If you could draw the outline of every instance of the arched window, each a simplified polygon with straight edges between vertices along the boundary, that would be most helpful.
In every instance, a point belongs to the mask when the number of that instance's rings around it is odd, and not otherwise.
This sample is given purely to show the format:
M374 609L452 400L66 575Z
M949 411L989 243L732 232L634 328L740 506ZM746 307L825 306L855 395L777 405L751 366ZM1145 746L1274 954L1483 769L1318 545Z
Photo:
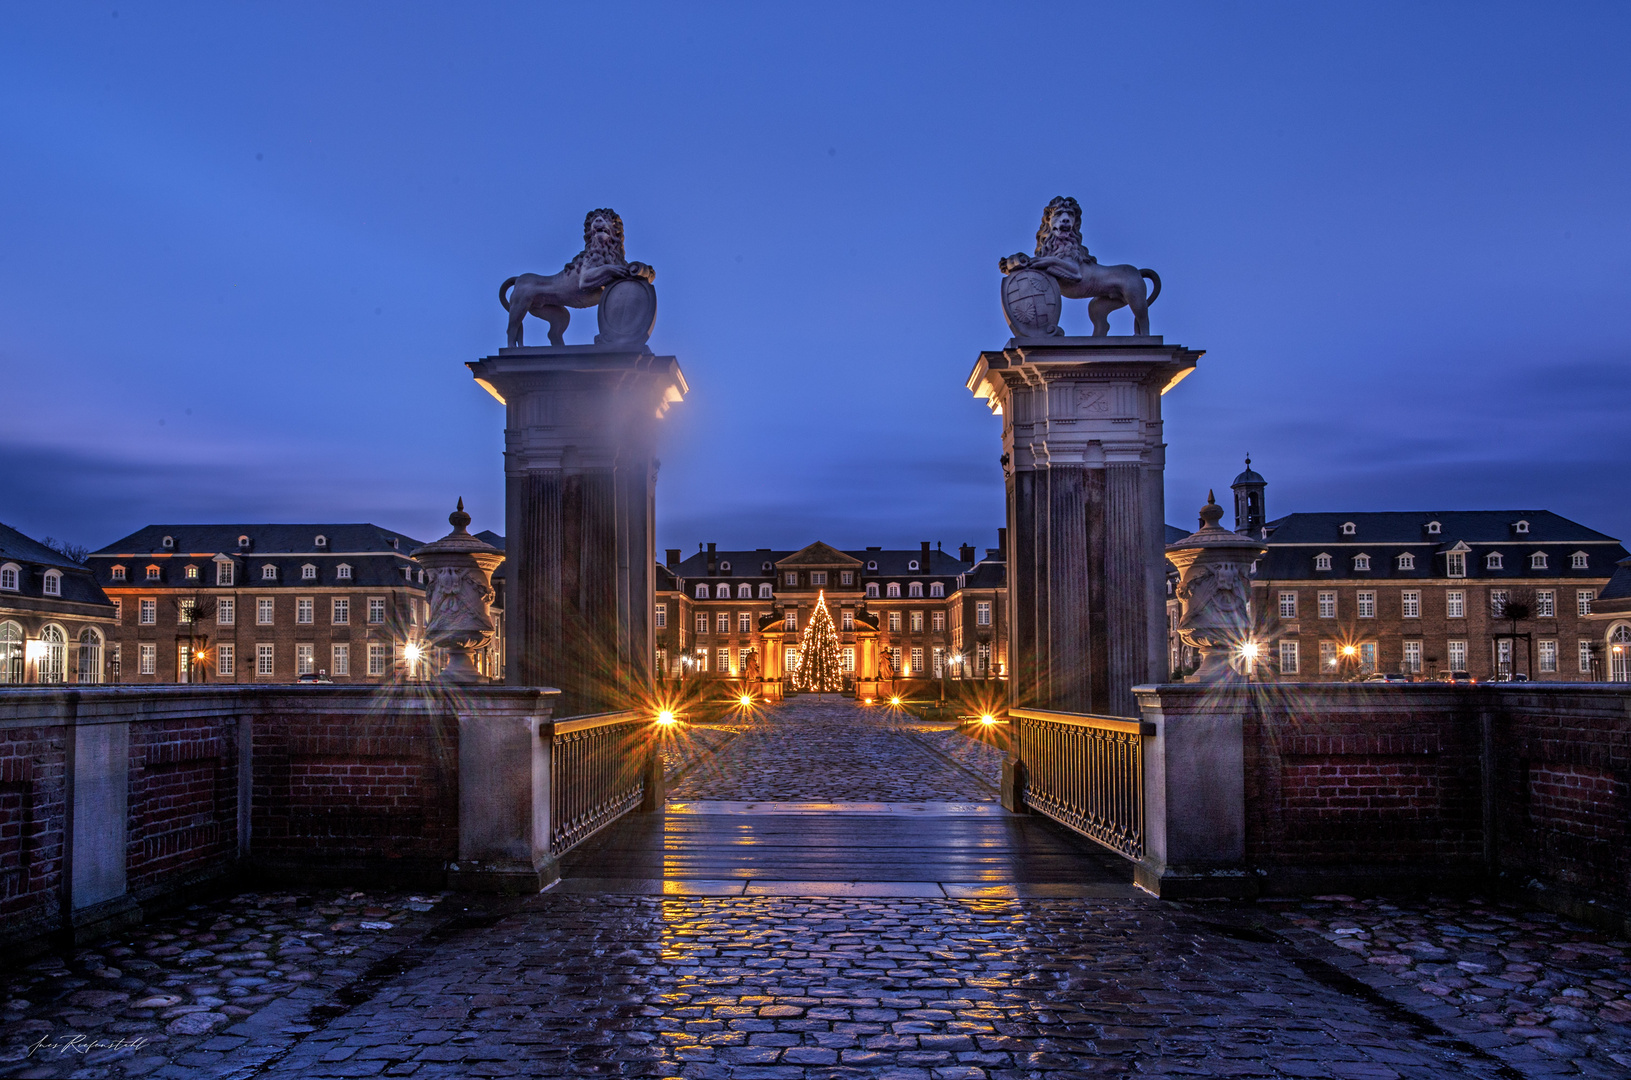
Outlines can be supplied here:
M729 574L731 570L731 565L729 561L723 561L719 564L719 568L722 574Z
M919 562L916 560L910 560L908 564L908 569L912 571L916 571L920 569Z
M24 679L24 639L21 625L12 621L0 622L0 684L21 684Z
M314 538L315 548L322 549L327 547L328 541L325 535L319 534Z
M1530 569L1548 569L1548 556L1543 552L1536 552L1531 555L1530 564Z
M1497 552L1491 552L1486 557L1485 563L1486 569L1503 569L1503 559L1501 553Z
M52 624L46 626L41 633L42 648L37 668L37 681L41 683L57 684L65 681L66 671L66 635L60 627Z
M931 583L929 593L930 597L944 597L944 584L940 582Z
M695 590L694 594L696 599L708 599L710 596L710 588L708 584L700 583L695 586Z
M1345 536L1352 536L1356 534L1356 525L1352 522L1345 522L1341 527L1341 534Z
M79 636L78 648L77 681L82 684L98 684L102 682L103 667L102 663L103 647L101 634L95 628L86 628Z
M876 571L878 567L876 561L869 561L866 565L866 569L869 571Z
M1415 562L1414 555L1410 553L1403 553L1398 556L1397 561L1397 568L1401 570L1413 570L1415 567Z
M173 549L175 545L174 537L166 535L162 539L162 546L166 549Z
M1530 530L1529 522L1525 520L1520 520L1514 524L1514 531L1519 534L1528 534Z
M772 586L768 583L761 583L758 588L758 597L761 599L768 599L772 598Z
M923 595L923 584L915 581L908 584L908 596L914 598L921 598Z
M866 596L869 598L879 598L879 588L877 582L872 582L866 584Z
M0 589L11 591L17 591L20 587L20 565L13 563L8 563L0 567Z
M901 595L900 584L891 582L886 586L886 595L890 598L899 598Z
M1426 526L1426 532L1430 535L1440 535L1442 531L1441 523L1437 521L1430 521Z
M61 596L61 575L59 571L49 570L44 574L43 583L43 594L49 596Z
M748 584L744 583L737 586L737 599L752 599L752 587Z

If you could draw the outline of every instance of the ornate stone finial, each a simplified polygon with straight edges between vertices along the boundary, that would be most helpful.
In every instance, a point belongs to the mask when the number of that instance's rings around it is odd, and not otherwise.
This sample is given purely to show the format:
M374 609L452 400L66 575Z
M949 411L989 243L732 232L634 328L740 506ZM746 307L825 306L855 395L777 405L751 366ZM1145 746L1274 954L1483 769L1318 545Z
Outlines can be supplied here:
M465 512L461 496L459 497L455 511L448 516L449 523L453 526L455 531L454 535L468 535L467 528L471 521L471 516Z
M1200 529L1204 530L1220 528L1218 524L1224 513L1224 509L1216 503L1214 491L1209 489L1207 503L1199 512Z
M1016 338L1043 338L1063 335L1058 323L1063 298L1090 298L1089 311L1095 337L1109 335L1108 315L1123 306L1130 307L1134 316L1134 335L1149 335L1148 307L1160 294L1161 282L1155 271L1126 264L1100 265L1081 242L1081 207L1075 198L1062 196L1054 198L1044 209L1034 257L1019 253L999 260L999 269L1007 278L1002 287L1003 311ZM1145 278L1153 282L1153 291L1146 289Z
M471 516L463 510L462 496L449 519L454 531L439 540L416 549L411 556L427 570L427 600L431 612L425 630L425 641L448 651L448 664L439 677L443 682L466 683L486 681L474 664L475 653L491 645L496 629L489 606L495 597L490 575L505 558L502 552L468 533Z
M1183 607L1177 629L1182 641L1202 655L1200 666L1190 679L1199 682L1231 681L1240 677L1232 662L1237 655L1249 658L1248 645L1252 645L1253 625L1250 607L1252 564L1266 549L1249 538L1219 527L1224 510L1215 501L1215 491L1209 491L1207 504L1199 511L1199 531L1167 547L1167 558L1181 574L1176 594Z
M507 279L500 287L499 300L509 313L508 346L513 348L522 346L524 317L529 313L548 321L550 345L564 346L564 332L570 321L569 308L600 307L597 342L643 346L650 335L656 315L655 272L649 265L625 260L623 222L614 210L603 208L589 211L584 222L584 249L554 275L523 274Z

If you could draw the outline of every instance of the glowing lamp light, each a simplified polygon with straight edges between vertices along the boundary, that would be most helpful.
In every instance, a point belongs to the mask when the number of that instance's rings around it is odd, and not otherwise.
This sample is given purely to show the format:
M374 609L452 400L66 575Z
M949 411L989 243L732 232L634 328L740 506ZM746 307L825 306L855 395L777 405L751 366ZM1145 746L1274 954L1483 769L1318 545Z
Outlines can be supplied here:
M419 645L412 643L408 643L404 649L404 655L406 660L410 663L417 663L422 655L422 651Z
M980 715L980 722L984 725L993 725L995 722L995 717L989 714Z
M659 712L656 718L656 722L661 725L668 726L674 724L676 720L674 713L670 710L665 709Z
M1351 657L1356 654L1357 650L1355 646L1351 645L1347 645L1342 648L1343 655Z
M1244 659L1250 662L1256 662L1259 656L1260 648L1256 642L1247 642L1242 646L1241 653Z
M745 694L740 696L739 700L739 704L744 707L752 706L752 696Z
M864 698L864 704L870 705L874 703L874 699L870 697Z
M891 706L899 706L901 703L901 699L897 696L891 698Z

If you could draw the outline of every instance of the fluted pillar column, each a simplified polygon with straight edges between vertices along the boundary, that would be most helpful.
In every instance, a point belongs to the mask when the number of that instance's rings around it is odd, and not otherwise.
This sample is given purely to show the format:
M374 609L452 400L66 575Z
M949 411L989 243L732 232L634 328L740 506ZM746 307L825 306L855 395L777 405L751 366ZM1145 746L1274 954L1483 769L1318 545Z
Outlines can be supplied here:
M1191 371L1202 352L1164 343L1157 336L1024 339L981 355L966 385L1002 417L1009 528L1009 691L1011 704L1124 716L1136 714L1132 687L1165 679L1164 454L1161 397Z

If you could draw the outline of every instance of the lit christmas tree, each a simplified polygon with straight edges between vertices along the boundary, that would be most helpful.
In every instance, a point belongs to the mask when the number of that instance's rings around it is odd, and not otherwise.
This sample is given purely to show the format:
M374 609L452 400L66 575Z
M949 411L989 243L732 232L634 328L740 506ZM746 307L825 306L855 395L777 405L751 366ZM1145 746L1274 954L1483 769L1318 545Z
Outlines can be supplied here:
M794 678L795 689L804 692L837 692L842 690L843 680L840 659L839 636L825 604L823 589L813 614L802 635L799 665Z

